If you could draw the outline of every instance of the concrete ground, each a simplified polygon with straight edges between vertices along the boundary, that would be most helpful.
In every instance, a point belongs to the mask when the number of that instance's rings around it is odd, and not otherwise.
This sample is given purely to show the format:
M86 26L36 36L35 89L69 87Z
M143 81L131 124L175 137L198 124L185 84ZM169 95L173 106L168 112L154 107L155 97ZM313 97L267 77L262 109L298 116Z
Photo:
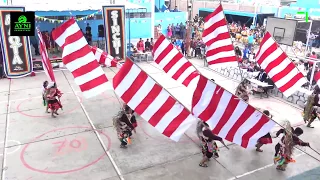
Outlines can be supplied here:
M244 149L232 143L227 143L231 150L221 147L220 152L220 158L210 161L208 169L197 166L202 156L200 151L195 133L195 127L190 128L178 143L173 142L156 131L141 118L132 143L127 149L120 149L116 133L112 125L112 118L121 107L112 89L99 96L88 100L83 98L79 89L74 83L72 75L67 71L55 71L58 86L64 94L61 100L64 106L58 118L52 119L46 112L41 99L42 82L47 79L44 73L39 73L34 77L28 77L10 80L6 79L0 80L0 150L2 162L2 180L61 180L65 179L76 180L117 180L121 179L130 180L215 180L230 180L234 179L247 180L257 180L286 179L290 177L298 179L319 179L319 169L320 163L305 153L320 159L318 155L308 148L301 148L304 152L296 151L296 163L291 163L286 172L278 172L273 164L274 145L280 140L275 138L273 144L263 147L264 153L258 153L252 149ZM266 99L251 97L250 102L254 106L269 110L275 116L275 120L281 122L285 117L295 126L301 126L306 132L301 138L309 142L313 148L319 151L320 125L319 121L314 123L316 129L307 129L302 123L301 110L273 97ZM143 62L138 64L180 101L190 108L191 96L186 87L181 86L160 70L155 63L150 63ZM238 83L217 74L203 67L203 62L199 60L191 60L195 65L205 76L215 79L218 84L233 92ZM106 74L111 81L117 69L113 68L105 68ZM273 132L280 128L275 127Z

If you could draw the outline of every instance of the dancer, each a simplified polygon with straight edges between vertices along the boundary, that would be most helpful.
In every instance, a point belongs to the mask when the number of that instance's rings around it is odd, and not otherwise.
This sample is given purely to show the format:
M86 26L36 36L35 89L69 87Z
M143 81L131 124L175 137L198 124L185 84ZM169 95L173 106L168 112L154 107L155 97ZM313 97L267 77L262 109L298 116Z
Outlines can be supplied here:
M54 119L55 118L57 117L54 115L59 115L58 112L58 111L61 107L62 110L62 106L60 102L60 98L62 95L62 94L57 88L56 83L52 82L50 83L49 83L47 92L46 96L47 98L48 108L52 109L51 110L51 115Z
M320 111L318 111L320 106L319 100L320 98L320 90L319 86L316 86L312 94L308 97L307 102L305 106L303 114L304 122L307 123L307 127L311 128L315 128L312 126L311 125L313 122L318 116L318 114Z
M124 105L125 108L124 109L122 108L113 119L113 123L116 129L118 136L119 139L121 143L120 148L127 148L128 140L129 137L132 136L132 129L136 134L136 132L133 126L129 120L128 116L132 115L131 114L131 110L129 107L129 106Z
M272 139L270 133L267 133L267 134L258 139L256 146L256 151L258 152L262 152L264 151L260 148L265 144L272 144ZM264 110L263 113L271 119L272 119L272 116L268 110Z
M287 166L289 162L294 162L293 158L292 160L293 149L295 145L304 146L310 146L308 142L304 142L297 137L303 134L303 130L299 127L298 126L295 130L291 127L290 122L286 122L285 129L281 129L277 132L276 137L278 137L282 132L284 135L280 141L275 147L275 154L274 161L277 165L276 169L278 170L285 171Z
M242 99L246 102L250 101L249 100L249 97L247 88L248 84L249 83L247 79L244 79L238 86L236 90L235 95Z
M213 155L217 158L219 157L218 151L218 147L215 141L215 140L219 141L228 149L229 149L224 142L221 137L214 135L209 128L209 126L207 123L203 122L203 127L201 135L203 160L200 161L199 166L204 167L208 167L207 163Z
M124 104L124 109L129 109L129 113L130 113L129 117L130 121L134 128L134 132L135 130L135 129L137 126L137 122L136 118L134 114L134 110L131 109L128 105Z
M48 109L49 109L46 96L47 92L48 81L44 81L43 84L43 89L42 94L43 100L43 104L46 108L46 113L49 113Z

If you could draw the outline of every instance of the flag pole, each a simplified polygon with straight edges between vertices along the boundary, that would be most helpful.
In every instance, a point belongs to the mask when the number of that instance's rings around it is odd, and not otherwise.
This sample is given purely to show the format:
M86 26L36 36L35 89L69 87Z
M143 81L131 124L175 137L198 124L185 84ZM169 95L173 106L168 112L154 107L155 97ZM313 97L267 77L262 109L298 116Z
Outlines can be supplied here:
M242 70L239 63L239 59L236 53L236 51L232 41L232 38L230 34L230 28L228 24L228 22L225 16L224 12L223 11L225 22L226 20L229 35L230 37L230 41L231 39L232 44L235 54L236 59L240 73L241 80L239 81L242 82L244 80ZM223 10L224 10L222 4L221 0L220 0L220 4Z

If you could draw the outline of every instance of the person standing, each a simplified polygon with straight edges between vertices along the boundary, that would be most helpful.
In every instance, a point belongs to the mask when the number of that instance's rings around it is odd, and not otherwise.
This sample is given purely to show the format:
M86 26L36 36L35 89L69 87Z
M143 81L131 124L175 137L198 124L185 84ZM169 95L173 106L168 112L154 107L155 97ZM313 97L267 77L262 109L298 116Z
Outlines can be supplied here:
M152 51L154 46L154 42L153 38L151 38L150 43L150 51Z
M151 44L148 38L145 43L145 51L150 51L151 47Z
M167 36L170 40L172 36L172 27L170 23L167 28Z
M250 33L249 37L248 38L248 49L251 50L253 46L254 41L254 37L253 33Z
M137 44L137 48L139 52L140 50L142 53L145 49L144 48L144 43L142 39L143 38L140 38Z
M185 39L186 29L186 27L181 21L180 26L180 35L181 39Z

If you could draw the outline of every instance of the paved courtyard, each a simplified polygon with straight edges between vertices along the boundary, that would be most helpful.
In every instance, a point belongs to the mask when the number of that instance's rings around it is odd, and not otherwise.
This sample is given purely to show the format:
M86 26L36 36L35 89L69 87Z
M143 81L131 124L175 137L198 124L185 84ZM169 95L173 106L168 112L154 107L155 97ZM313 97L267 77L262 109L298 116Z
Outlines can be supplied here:
M189 129L178 143L173 142L156 131L143 120L139 118L137 132L134 136L132 144L126 149L120 149L115 130L112 125L112 118L120 108L120 103L111 88L100 96L88 100L83 98L79 89L74 83L72 75L67 71L55 71L58 86L64 94L61 100L64 106L58 118L52 119L45 111L41 98L42 82L47 79L44 73L39 73L34 77L28 77L10 80L6 79L0 80L0 147L2 171L2 180L61 180L65 179L78 180L168 180L229 180L238 179L243 180L300 179L319 180L320 163L304 153L297 150L295 154L296 163L291 163L286 172L277 172L273 163L274 146L280 139L274 139L273 145L263 146L264 153L258 153L252 149L245 149L229 142L230 151L221 146L220 153L220 158L211 161L208 168L202 168L198 166L201 156L197 138L195 134L195 126ZM310 142L312 147L319 151L320 125L319 121L314 123L316 129L306 129L302 122L301 110L273 97L266 99L251 97L250 102L254 106L268 110L275 116L275 120L280 122L286 117L294 126L301 126L306 132L301 138ZM145 62L138 64L187 107L190 108L192 93L185 87L181 86L160 70L155 63ZM219 75L203 67L203 62L199 60L192 60L196 67L207 77L214 78L216 82L233 93L238 83ZM117 71L116 68L104 68L110 82ZM304 151L320 159L319 155L313 152L308 148L300 148ZM275 127L272 131L276 131L280 127Z

